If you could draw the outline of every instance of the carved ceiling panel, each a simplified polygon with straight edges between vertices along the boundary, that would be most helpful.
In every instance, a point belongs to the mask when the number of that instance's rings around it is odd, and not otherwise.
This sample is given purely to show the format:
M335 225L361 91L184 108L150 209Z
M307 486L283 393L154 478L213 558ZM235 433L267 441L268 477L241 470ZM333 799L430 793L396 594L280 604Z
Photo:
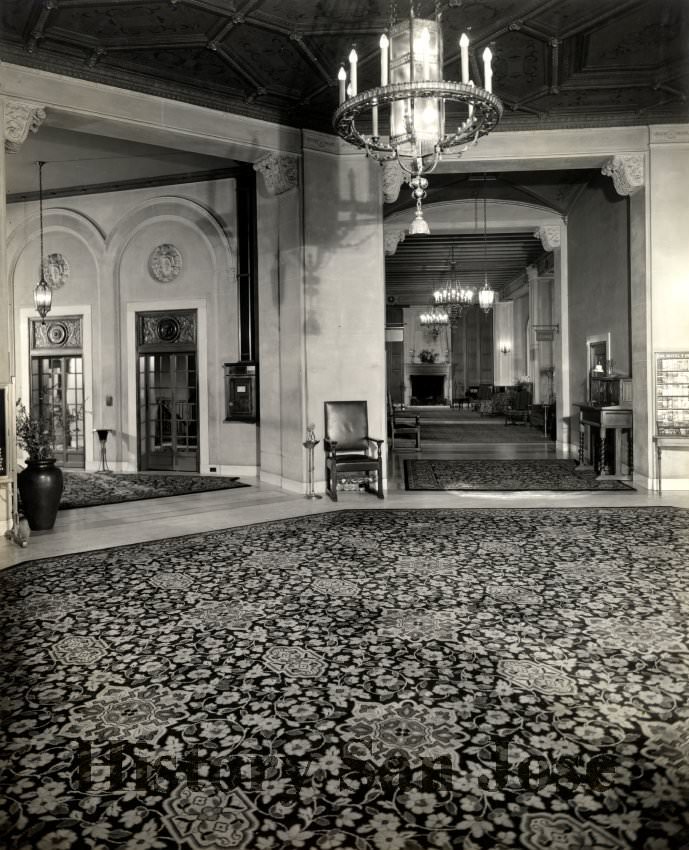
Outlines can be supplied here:
M154 42L159 39L186 37L205 32L218 21L218 15L208 12L201 8L179 4L172 10L169 2L116 5L112 4L89 8L85 4L72 7L63 7L59 2L51 21L50 30L78 32L83 31L99 41L107 41L108 46L131 44L132 39L146 43Z
M359 54L360 90L379 83L378 40L391 21L389 0L121 0L107 4L101 0L3 0L1 6L0 59L297 126L329 131L332 113L337 103L337 70L355 43ZM470 74L479 85L482 80L481 52L489 44L494 54L494 89L506 104L501 129L527 129L621 125L639 123L669 123L689 120L689 3L682 0L442 0L446 77L458 79L458 36L467 29L472 40ZM423 15L433 12L433 0L418 0L418 12ZM407 0L396 0L397 14L406 14Z
M556 36L560 38L568 38L583 29L589 30L599 22L612 18L617 20L620 7L629 6L629 2L603 3L598 0L558 0L557 3L539 4L530 20L532 24L552 36Z
M210 50L181 48L151 49L149 59L153 59L154 66L149 72L150 77L162 81L175 79L182 83L188 83L190 77L198 80L199 87L216 91L220 88L229 97L243 89L243 81L239 74L223 62L221 58ZM112 55L109 61L112 66L135 72L141 67L141 51L122 50Z
M514 97L519 98L525 86L537 92L549 75L548 64L550 53L546 43L532 38L521 32L514 31L505 34L501 39L501 48L494 61L494 75L501 80L502 91L507 97L514 92Z
M225 41L228 50L235 56L247 57L249 61L246 67L266 86L280 91L285 95L293 95L313 85L315 73L312 65L301 51L298 41L286 34L267 32L252 26L243 26L232 31Z
M656 70L660 70L661 59L665 62L674 62L685 56L689 37L688 18L677 1L660 0L654 4L635 9L601 26L589 36L585 64L587 68L604 68L617 69L621 67ZM663 55L659 56L657 50L659 44L663 44Z

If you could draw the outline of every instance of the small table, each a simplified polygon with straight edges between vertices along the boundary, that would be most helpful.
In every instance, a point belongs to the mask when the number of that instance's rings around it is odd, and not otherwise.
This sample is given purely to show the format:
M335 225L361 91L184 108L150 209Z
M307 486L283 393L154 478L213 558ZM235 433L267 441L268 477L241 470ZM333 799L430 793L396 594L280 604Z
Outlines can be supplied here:
M97 471L110 471L107 462L107 442L108 434L113 430L105 428L106 429L94 429L98 436L100 444L100 449L99 466Z
M589 403L574 403L579 409L580 442L579 447L579 468L585 467L584 458L585 432L589 430L593 464L599 480L609 479L632 480L633 474L633 448L632 437L633 419L632 410L618 405L604 406L596 406ZM622 475L621 442L621 433L627 431L628 475ZM607 440L608 432L612 432L614 439L614 454L615 466L611 469L611 456ZM598 429L598 464L590 431Z
M658 494L662 496L662 484L661 461L662 451L664 448L675 449L689 449L689 435L657 435L652 438L656 448L658 484Z

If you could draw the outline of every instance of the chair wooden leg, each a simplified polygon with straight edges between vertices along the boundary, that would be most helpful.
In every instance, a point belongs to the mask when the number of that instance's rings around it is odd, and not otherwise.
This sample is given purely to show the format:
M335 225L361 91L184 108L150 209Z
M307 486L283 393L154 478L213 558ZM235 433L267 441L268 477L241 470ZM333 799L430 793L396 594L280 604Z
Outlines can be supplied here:
M334 474L329 465L326 465L326 492L333 501L337 501L337 475L335 468ZM333 478L336 485L333 488Z
M338 496L337 492L338 484L339 479L338 476L337 464L335 463L331 470L331 497L334 501L338 501Z

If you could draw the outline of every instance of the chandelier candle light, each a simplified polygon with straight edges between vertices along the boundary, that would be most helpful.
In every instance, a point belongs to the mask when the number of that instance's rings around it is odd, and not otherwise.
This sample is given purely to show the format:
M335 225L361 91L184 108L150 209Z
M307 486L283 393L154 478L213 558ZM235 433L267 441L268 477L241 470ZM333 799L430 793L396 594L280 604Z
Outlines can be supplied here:
M487 46L483 52L484 88L477 86L469 77L469 40L465 32L459 39L461 82L443 80L443 51L440 12L437 8L435 19L415 18L412 0L408 19L392 23L389 35L383 34L380 40L380 86L358 93L358 55L353 47L349 55L349 86L344 65L338 70L339 105L333 116L333 129L343 138L380 162L396 160L408 175L417 211L409 229L409 235L426 235L431 232L423 216L422 204L429 183L425 175L434 171L445 152L460 153L496 127L503 113L502 103L492 92L492 53ZM448 132L445 126L447 104L458 105L460 123Z
M449 317L446 312L437 310L433 306L430 311L421 314L419 318L421 325L429 330L435 340L440 333L441 329L449 324Z

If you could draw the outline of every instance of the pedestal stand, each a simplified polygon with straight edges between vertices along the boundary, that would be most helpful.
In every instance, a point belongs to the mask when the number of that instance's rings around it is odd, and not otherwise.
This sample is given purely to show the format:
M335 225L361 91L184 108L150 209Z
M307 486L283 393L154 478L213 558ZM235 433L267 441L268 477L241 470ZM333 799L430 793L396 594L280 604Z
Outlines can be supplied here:
M305 498L310 499L320 499L323 497L315 493L314 486L314 452L315 446L319 444L320 440L308 439L302 444L307 450L308 455L307 459L308 479L308 486Z
M107 462L107 441L108 435L111 429L95 429L100 443L100 447L99 466L97 471L102 472L110 471Z

